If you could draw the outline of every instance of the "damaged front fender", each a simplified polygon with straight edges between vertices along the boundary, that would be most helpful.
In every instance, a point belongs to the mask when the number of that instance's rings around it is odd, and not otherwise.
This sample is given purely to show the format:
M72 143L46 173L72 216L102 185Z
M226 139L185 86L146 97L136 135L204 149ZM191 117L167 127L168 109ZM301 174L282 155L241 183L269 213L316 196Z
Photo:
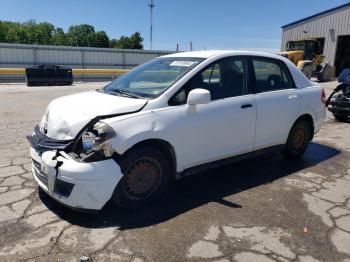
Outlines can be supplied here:
M27 136L27 139L31 145L34 149L40 152L44 152L50 150L61 150L67 153L74 151L78 145L83 134L85 132L90 129L99 121L104 119L116 117L124 115L136 113L142 111L147 104L147 101L141 108L135 111L125 113L113 114L97 116L89 121L77 134L74 139L66 140L61 140L53 139L49 137L40 131L40 127L37 125L35 126L33 134Z

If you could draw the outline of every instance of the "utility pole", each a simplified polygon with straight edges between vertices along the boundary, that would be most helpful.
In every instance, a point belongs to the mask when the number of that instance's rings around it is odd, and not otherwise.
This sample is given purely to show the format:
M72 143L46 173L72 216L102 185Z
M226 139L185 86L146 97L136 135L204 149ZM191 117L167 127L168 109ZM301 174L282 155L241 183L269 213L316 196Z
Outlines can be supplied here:
M150 28L150 50L152 50L153 38L153 8L155 7L154 0L150 0L150 3L148 5L150 8L150 14L151 18L149 19L151 19Z

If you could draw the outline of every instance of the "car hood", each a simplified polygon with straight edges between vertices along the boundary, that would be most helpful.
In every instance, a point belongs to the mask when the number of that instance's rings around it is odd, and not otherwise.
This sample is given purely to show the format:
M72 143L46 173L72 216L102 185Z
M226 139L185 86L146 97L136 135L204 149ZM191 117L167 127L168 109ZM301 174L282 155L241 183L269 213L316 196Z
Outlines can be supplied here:
M86 124L95 117L98 116L113 114L120 114L132 112L139 110L147 103L147 99L139 99L112 95L96 91L85 92L66 96L53 100L49 105L41 122L40 130L45 133L48 137L59 140L66 140L73 139Z

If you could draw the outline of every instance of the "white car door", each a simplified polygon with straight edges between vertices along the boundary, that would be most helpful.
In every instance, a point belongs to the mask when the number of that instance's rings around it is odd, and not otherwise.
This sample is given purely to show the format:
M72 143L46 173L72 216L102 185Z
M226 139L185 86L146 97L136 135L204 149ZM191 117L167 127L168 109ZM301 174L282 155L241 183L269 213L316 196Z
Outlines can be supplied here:
M285 143L291 127L291 123L296 119L298 112L298 108L300 101L298 90L294 85L292 78L286 66L279 60L260 58L252 58L252 66L254 67L255 77L257 112L255 144L254 148L255 150L267 147L283 144Z
M207 104L192 106L186 104L178 107L179 112L182 118L180 126L176 127L181 137L177 147L178 157L182 164L184 169L205 163L251 151L254 145L255 126L256 114L256 102L253 94L247 94L246 64L243 58L236 58L232 57L222 59L212 64L192 78L178 94L173 100L186 97L189 91L198 88L203 88L209 90L213 100Z

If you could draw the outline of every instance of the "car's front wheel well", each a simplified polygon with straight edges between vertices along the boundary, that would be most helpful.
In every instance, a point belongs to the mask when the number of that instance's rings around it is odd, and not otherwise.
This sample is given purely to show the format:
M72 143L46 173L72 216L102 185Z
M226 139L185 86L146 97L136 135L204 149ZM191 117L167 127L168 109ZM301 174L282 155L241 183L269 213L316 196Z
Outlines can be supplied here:
M294 122L293 127L298 121L303 120L305 120L308 124L310 128L310 142L313 138L314 134L314 122L313 117L309 114L305 114L303 115L302 115Z
M133 151L139 150L141 148L155 148L164 154L164 155L168 161L170 166L171 175L174 179L176 175L176 156L175 151L172 145L168 142L164 140L160 139L149 139L139 142L134 145L121 155L117 155L117 154L113 155L113 159L118 163L123 156Z

